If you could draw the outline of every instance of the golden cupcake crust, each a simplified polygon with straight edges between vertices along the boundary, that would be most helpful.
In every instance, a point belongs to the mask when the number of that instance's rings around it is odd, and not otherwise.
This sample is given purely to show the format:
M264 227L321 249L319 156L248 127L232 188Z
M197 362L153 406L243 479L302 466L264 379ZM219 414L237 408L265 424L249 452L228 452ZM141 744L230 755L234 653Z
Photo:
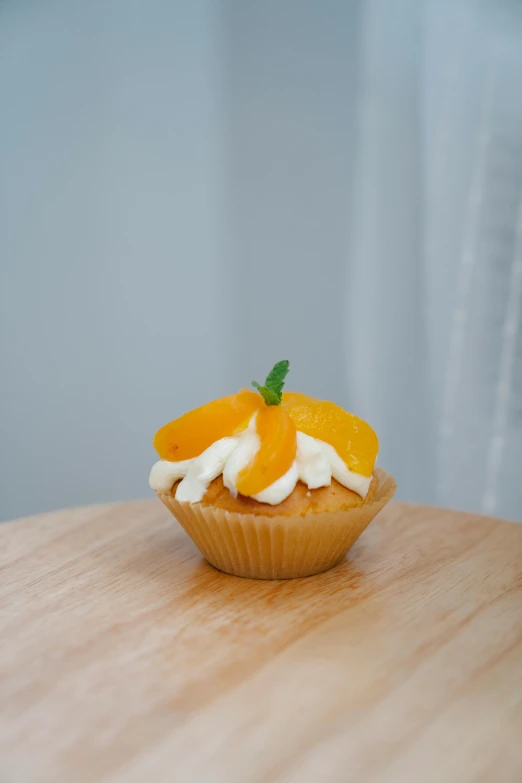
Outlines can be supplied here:
M267 517L305 515L309 513L318 513L358 508L373 500L378 486L378 480L374 474L366 499L362 498L356 493L346 488L333 479L330 486L311 490L299 481L291 495L282 502L276 505L261 503L251 498L239 495L235 498L231 495L229 490L224 486L221 474L210 485L200 504L211 506L232 512L250 514ZM177 484L171 489L171 496L175 495Z

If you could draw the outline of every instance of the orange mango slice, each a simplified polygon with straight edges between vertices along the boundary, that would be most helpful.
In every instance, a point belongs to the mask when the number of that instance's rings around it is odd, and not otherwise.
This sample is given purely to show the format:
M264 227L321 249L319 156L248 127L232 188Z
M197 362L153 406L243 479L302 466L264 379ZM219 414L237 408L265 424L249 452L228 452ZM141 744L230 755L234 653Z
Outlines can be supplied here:
M157 432L153 440L154 447L162 459L175 462L199 456L202 452L219 439L230 436L246 428L251 417L256 411L265 406L261 397L258 393L245 390L233 395L218 399L193 410L164 426Z
M311 397L303 393L297 392L292 392L282 392L282 402L283 406L306 405L310 403L316 403L320 401L316 398Z
M288 413L298 430L332 445L350 470L368 477L372 474L378 450L378 440L374 431L366 422L331 402L310 400L305 403L300 403L297 394L293 394L291 398L287 398L285 406Z
M236 485L238 492L246 496L253 496L265 489L286 473L294 462L296 454L296 426L285 409L281 406L267 406L263 405L256 415L256 429L261 441L260 447L251 464L242 470L237 476Z

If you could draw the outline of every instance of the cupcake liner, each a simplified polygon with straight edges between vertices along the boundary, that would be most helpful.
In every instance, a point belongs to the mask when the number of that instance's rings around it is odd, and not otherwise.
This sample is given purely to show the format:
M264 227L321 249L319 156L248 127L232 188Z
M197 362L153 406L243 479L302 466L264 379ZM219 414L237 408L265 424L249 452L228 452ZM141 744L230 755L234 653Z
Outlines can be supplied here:
M396 487L393 477L382 469L376 469L375 474L378 479L378 488L372 501L357 508L301 515L268 517L232 512L201 503L192 504L178 501L169 493L157 492L158 496L190 536L206 560L217 569L239 577L263 579L288 579L308 576L325 571L338 563L372 520L394 495Z

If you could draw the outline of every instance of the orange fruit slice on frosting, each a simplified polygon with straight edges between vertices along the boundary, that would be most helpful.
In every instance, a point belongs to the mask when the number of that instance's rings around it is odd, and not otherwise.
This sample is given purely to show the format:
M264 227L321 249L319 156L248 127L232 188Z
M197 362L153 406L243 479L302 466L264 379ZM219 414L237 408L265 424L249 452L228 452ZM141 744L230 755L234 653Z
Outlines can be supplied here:
M372 475L378 451L378 439L373 429L363 420L332 402L312 400L302 403L297 399L297 395L291 399L285 401L283 394L283 402L297 429L305 434L327 443L334 447L349 469L354 472L368 477Z
M176 462L197 457L216 441L233 435L247 427L251 417L256 411L265 406L261 397L255 392L245 390L233 395L221 398L193 410L164 426L157 432L153 440L154 447L162 459L169 461Z
M303 393L297 392L287 392L282 392L282 405L284 406L305 405L311 403L316 403L321 401L316 398L311 397Z
M258 411L256 417L256 429L260 439L260 447L252 462L237 475L236 486L238 492L246 496L253 496L265 489L284 475L290 468L295 460L297 443L296 432L296 426L287 412L281 405L275 406L265 406Z

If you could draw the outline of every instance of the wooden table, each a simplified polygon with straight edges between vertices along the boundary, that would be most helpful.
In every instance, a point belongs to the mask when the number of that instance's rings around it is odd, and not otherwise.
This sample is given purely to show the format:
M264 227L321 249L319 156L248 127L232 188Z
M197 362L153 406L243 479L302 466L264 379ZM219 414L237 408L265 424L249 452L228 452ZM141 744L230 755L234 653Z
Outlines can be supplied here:
M459 513L393 503L371 524L340 567L309 579L281 582L247 581L225 575L205 564L189 539L157 500L70 510L0 525L0 782L5 783L289 783L468 783L519 783L522 779L522 526Z

